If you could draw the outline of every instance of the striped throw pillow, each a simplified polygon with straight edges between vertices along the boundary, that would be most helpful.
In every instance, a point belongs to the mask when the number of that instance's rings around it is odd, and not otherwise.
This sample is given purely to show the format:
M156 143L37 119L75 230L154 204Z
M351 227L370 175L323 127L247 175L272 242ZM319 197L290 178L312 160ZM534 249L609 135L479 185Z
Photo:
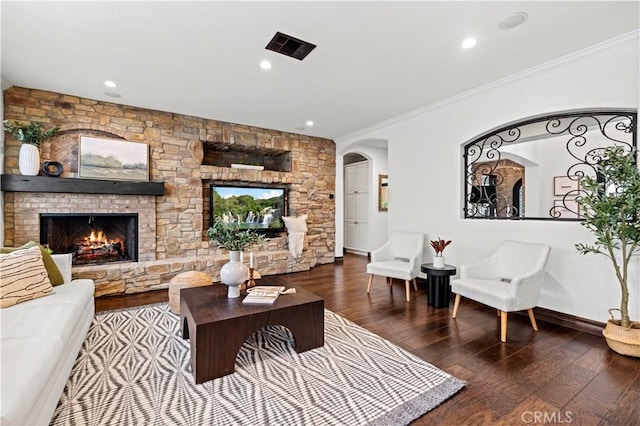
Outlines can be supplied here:
M39 247L43 257L43 262L48 274L49 279L52 285L56 286L64 283L64 279L57 265L51 256L48 249L33 241L31 241L19 247L0 247L0 254L6 254L18 250L30 248L34 246L38 246Z
M8 254L0 255L0 308L10 307L19 303L35 299L50 294L53 288L49 280L42 258L42 254L39 247L35 246L31 248L17 251Z

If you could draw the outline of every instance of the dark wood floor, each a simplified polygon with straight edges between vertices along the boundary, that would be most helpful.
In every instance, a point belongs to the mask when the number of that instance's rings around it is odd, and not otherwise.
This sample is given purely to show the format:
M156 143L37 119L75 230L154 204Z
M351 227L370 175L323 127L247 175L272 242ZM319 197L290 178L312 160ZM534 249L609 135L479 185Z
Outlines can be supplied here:
M346 254L343 263L318 266L311 271L285 275L292 285L305 288L323 297L327 308L370 330L468 383L462 391L412 424L417 425L478 425L561 424L588 425L640 425L640 359L619 355L609 350L603 338L538 321L539 331L534 333L526 316L509 315L508 340L505 344L499 342L499 318L494 310L467 300L462 300L456 320L450 319L451 309L436 309L427 305L425 289L420 286L417 294L412 290L412 302L405 302L404 285L398 281L389 287L382 278L375 278L370 296L366 294L367 277L365 271L367 257ZM165 290L133 296L100 298L96 300L96 309L100 311L160 302L169 299Z

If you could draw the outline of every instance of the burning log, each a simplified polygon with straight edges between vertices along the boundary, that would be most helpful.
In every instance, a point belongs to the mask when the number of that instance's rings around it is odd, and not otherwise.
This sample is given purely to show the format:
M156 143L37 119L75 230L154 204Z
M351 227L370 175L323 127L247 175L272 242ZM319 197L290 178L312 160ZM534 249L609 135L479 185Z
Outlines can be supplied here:
M124 245L122 241L114 240L109 240L105 234L101 231L92 231L90 235L74 243L74 260L78 263L98 263L102 261L109 261L111 260L125 258Z

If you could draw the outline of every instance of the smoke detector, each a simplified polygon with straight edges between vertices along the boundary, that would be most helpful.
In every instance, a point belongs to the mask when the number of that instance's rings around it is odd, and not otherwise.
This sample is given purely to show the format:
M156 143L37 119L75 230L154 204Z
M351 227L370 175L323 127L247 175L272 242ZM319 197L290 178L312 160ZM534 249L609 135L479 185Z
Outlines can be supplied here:
M527 20L528 16L525 12L518 12L508 16L501 21L498 28L505 30L510 29L522 24Z

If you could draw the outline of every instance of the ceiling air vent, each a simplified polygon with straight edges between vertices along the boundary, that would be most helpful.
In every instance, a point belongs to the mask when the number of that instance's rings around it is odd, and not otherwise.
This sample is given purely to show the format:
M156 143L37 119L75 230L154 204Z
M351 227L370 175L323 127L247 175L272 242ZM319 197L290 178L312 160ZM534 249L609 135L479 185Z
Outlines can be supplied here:
M302 60L317 46L307 42L285 34L277 32L265 48L276 52L299 60Z

